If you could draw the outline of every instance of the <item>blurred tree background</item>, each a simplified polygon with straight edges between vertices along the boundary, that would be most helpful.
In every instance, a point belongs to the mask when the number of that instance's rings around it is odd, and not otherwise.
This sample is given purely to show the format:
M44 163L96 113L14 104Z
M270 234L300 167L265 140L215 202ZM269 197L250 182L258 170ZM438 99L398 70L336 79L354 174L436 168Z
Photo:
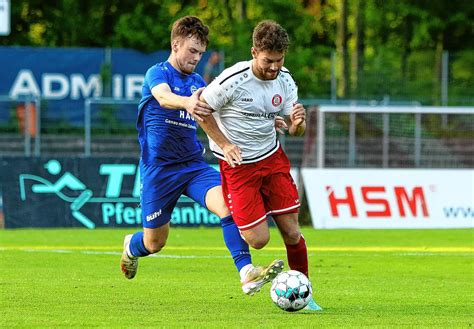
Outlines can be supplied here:
M418 101L426 105L441 105L441 70L443 56L449 55L449 105L472 105L474 100L472 96L474 67L474 2L462 0L280 0L267 1L249 0L160 0L138 1L103 0L58 0L54 1L34 0L15 0L11 7L11 35L0 38L0 45L14 45L60 47L109 47L132 48L146 52L169 48L169 36L172 23L176 18L189 14L200 16L211 29L211 49L224 50L226 67L237 61L249 59L252 29L261 19L275 19L287 29L292 43L284 65L290 69L299 85L301 97L329 99L331 95L331 68L336 68L338 99L381 99L388 94L392 100Z

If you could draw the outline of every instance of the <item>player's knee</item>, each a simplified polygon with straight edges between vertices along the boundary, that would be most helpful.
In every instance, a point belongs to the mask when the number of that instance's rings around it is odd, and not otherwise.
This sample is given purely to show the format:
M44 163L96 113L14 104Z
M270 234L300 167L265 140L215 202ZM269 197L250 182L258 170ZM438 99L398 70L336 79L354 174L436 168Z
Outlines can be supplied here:
M267 243L263 241L256 241L258 242L254 242L251 244L252 248L256 249L259 250L257 249L262 249Z
M205 198L206 206L211 212L215 214L219 217L221 218L226 217L230 215L230 212L227 207L225 203L224 199L222 195L222 190L221 186L216 186L208 191Z
M222 218L226 217L230 215L230 212L227 207L224 203L217 205L213 211L211 211L219 217Z
M264 238L253 239L253 240L248 242L251 247L255 249L261 249L267 245L269 241L269 237L262 237Z
M285 232L282 234L285 244L293 245L298 244L301 237L301 232L298 230L290 230L292 231Z
M222 197L217 198L213 199L213 202L208 202L207 205L208 209L213 213L219 217L222 218L226 217L230 215L230 212L225 203Z
M150 240L145 243L145 246L148 251L153 254L159 252L165 246L166 242L167 241L154 240Z

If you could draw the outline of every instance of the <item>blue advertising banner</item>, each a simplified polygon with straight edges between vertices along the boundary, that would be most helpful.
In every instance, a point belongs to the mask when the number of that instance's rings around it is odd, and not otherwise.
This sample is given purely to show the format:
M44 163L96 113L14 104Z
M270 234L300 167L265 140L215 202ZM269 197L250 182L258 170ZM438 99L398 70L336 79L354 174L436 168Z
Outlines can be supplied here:
M13 98L19 98L31 95L39 96L43 99L44 115L50 120L64 121L76 125L82 125L84 121L84 100L93 97L109 96L118 100L125 99L131 100L140 98L143 79L147 69L158 62L165 61L169 55L169 50L164 50L146 54L130 49L78 48L9 47L0 47L0 95L7 95ZM111 68L110 84L105 87L102 81L101 72L105 64L109 64ZM209 54L205 53L195 72L202 73ZM0 121L7 119L6 114L8 109L1 109L5 105L0 104Z
M0 187L2 191L5 228L46 227L85 227L91 229L98 227L141 227L140 188L140 180L137 159L131 158L39 158L13 157L11 158L0 158ZM182 197L172 213L171 224L175 226L217 226L220 222L219 218L187 197Z

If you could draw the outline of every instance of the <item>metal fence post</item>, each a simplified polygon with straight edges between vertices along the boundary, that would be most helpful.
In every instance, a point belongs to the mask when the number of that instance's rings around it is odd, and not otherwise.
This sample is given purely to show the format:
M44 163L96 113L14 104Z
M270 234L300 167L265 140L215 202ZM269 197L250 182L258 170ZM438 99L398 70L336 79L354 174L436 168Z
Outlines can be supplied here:
M337 60L337 56L336 52L333 51L331 54L331 101L334 105L335 104L337 100L337 83L336 74Z
M414 153L415 162L415 166L418 167L420 166L421 150L421 114L416 112L415 117L415 142L414 149L415 155Z
M317 110L317 146L318 144L317 151L317 167L320 168L324 168L325 164L325 122L324 124L325 117L324 113L321 109L321 107L318 107Z
M449 61L449 55L448 51L444 51L442 55L442 61L441 82L441 105L444 106L448 106L448 81L449 65L448 67ZM442 128L446 128L448 124L448 116L449 115L446 114L442 115Z
M356 148L356 115L354 112L350 112L349 117L350 115L349 130L349 147L348 162L348 166L353 167L355 166Z
M35 121L36 132L34 150L34 156L39 157L41 153L41 99L37 96L34 101L36 110L36 123Z
M89 157L91 154L91 101L90 99L86 99L84 109L85 107L84 130L85 134L84 139L84 156Z
M390 122L390 118L388 113L383 113L383 162L383 168L387 168L389 165L389 142Z
M112 49L109 47L105 47L104 50L104 59L105 67L108 72L104 72L104 74L109 75L107 81L102 81L104 84L103 89L104 87L104 95L108 97L112 97L112 78L113 80L112 73ZM103 75L101 78L104 79Z
M31 137L29 129L30 119L30 113L31 107L33 100L29 97L25 100L24 111L24 148L25 156L31 156Z

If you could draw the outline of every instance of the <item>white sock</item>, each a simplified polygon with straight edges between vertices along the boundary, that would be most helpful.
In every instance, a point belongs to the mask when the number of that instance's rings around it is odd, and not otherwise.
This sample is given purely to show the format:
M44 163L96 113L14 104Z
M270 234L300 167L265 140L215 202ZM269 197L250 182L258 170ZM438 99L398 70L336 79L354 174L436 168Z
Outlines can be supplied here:
M242 283L245 280L247 272L254 268L253 264L248 264L241 268L241 270L239 272L241 280Z
M130 248L130 242L128 242L125 249L126 253L127 254L129 258L134 259L132 258L136 258L136 257L132 255Z
M129 245L128 243L125 249L126 253L128 257L131 257L131 253L130 250Z

